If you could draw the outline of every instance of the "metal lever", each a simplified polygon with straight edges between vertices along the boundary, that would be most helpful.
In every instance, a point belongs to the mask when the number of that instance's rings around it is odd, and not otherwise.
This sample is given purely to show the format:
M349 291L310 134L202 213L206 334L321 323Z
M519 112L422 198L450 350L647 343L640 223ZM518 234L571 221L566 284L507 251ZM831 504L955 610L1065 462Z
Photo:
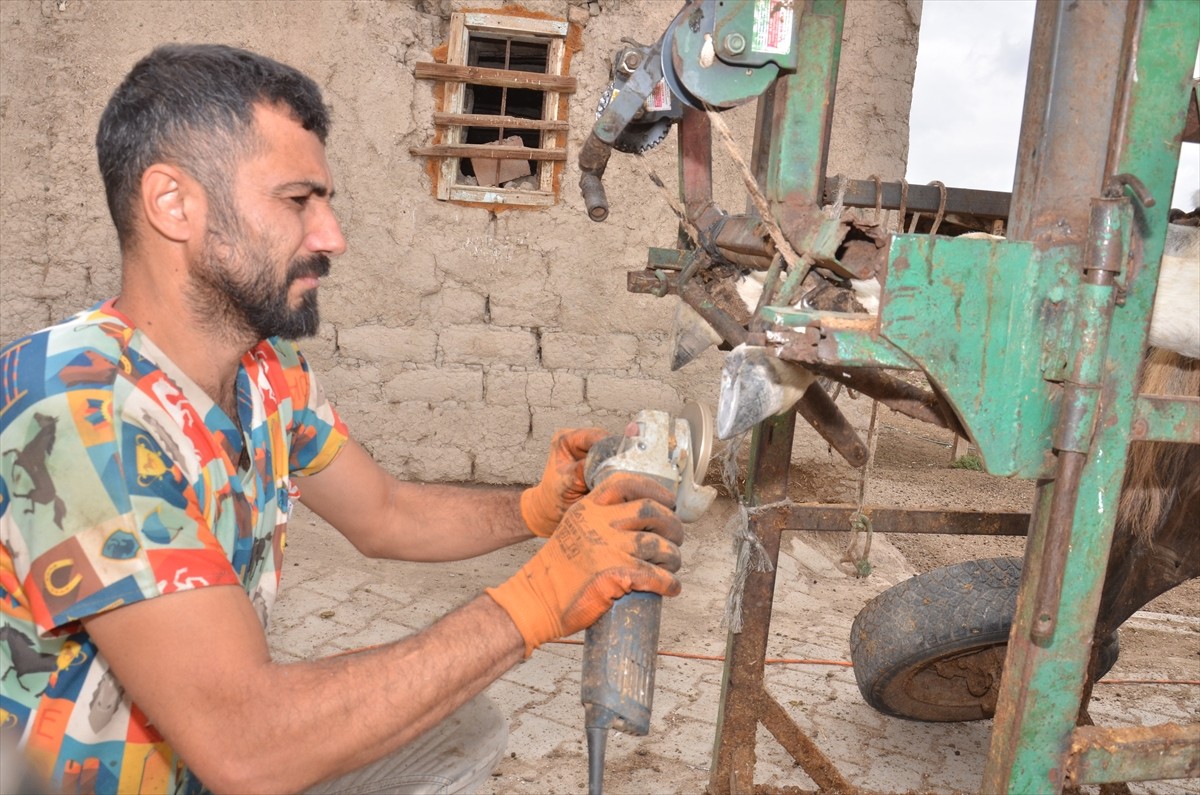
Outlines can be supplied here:
M602 182L602 178L616 140L642 109L645 102L663 76L661 54L663 41L661 37L651 48L649 55L631 75L620 93L605 107L580 151L579 166L581 171L580 188L589 217L596 222L604 221L608 215L608 203Z

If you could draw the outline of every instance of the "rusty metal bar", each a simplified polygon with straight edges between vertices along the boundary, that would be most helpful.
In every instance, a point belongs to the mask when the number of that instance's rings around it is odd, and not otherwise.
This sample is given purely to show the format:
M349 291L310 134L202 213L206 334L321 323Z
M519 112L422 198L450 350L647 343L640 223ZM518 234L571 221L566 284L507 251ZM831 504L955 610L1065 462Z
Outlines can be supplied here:
M945 213L967 214L986 219L1007 219L1012 195L1007 192L957 188L946 188ZM907 201L903 203L908 212L937 213L941 207L941 191L936 186L908 185ZM875 182L871 180L848 179L843 182L846 190L842 199L844 206L863 208L875 208L877 199ZM880 186L880 205L882 209L899 209L902 205L902 185L898 182L882 182ZM837 200L839 185L827 176L824 184L823 201L827 204L833 204Z
M685 106L683 116L678 126L679 147L678 175L680 187L680 195L688 219L698 230L706 230L724 214L714 203L712 197L712 135L710 122L705 111Z
M1073 731L1071 747L1066 767L1066 781L1073 786L1117 782L1156 780L1166 778L1194 778L1200 776L1200 724L1165 724L1149 727L1106 728L1091 726L1078 727Z
M747 341L750 335L743 326L719 306L715 298L707 291L702 283L695 279L690 279L686 281L681 292L678 286L678 273L664 273L660 276L651 271L629 271L627 275L627 288L629 292L660 295L673 294L678 295L702 316L726 342L734 346Z
M1070 544L1080 479L1087 456L1082 453L1063 451L1059 453L1057 472L1050 504L1049 529L1046 543L1039 561L1040 573L1034 599L1033 615L1034 619L1030 636L1036 644L1048 644L1053 638L1061 600L1063 573Z
M868 456L867 448L855 429L848 421L822 386L815 382L810 385L796 405L796 411L850 464L855 467L861 467L866 464Z
M841 383L849 388L866 395L905 415L952 431L963 438L969 438L969 434L953 412L933 392L911 384L884 371L859 368L845 368L816 364L805 364L815 374Z
M813 781L821 792L847 793L856 791L855 787L844 777L818 747L797 725L779 703L764 690L760 692L758 703L758 716L763 725Z
M875 506L864 506L861 512L870 518L874 532L893 533L1023 536L1027 534L1030 517L1029 513L958 511L927 508L905 509ZM842 504L790 503L772 510L780 514L784 530L840 531L849 529L851 520L859 512L856 505Z
M779 517L773 513L751 514L749 530L760 542L771 565L767 571L749 571L743 590L743 627L741 632L728 634L722 682L722 698L718 717L708 792L712 795L728 795L753 790L759 697L763 690L763 679L781 533ZM753 506L780 501L786 497L796 413L788 412L757 425L752 434L748 477L746 487L748 503Z
M755 215L730 215L715 236L715 244L722 254L740 256L749 263L748 267L764 270L769 266L775 254L775 244L761 229L762 221Z

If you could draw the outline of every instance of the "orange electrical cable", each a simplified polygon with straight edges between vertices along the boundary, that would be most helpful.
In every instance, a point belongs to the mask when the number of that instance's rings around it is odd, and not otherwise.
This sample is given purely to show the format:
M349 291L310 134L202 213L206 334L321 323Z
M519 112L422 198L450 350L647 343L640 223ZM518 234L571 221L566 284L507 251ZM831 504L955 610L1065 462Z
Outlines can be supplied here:
M764 662L768 664L807 664L852 667L852 663L846 661L834 660L790 658L766 658ZM725 660L724 655L710 655L660 650L656 653L661 656L721 662ZM561 639L550 642L568 645L583 645L582 641L570 639Z
M843 667L853 667L853 663L847 661L818 659L796 658L765 658L764 664L790 664L823 665ZM1200 680L1137 679L1101 679L1095 684L1170 684L1200 686ZM661 656L721 662L725 660L724 655L710 655L659 650L657 654ZM569 639L561 639L550 642L560 644L582 646L584 641Z
M1097 681L1097 684L1170 684L1200 686L1200 680L1178 680L1156 679L1102 679Z
M1094 683L1107 685L1120 684L1147 684L1200 686L1200 680L1148 679L1102 679ZM765 658L764 664L822 665L852 668L853 664L849 661L799 658ZM659 650L656 655L661 656L708 661L724 662L724 655L710 655ZM389 644L381 643L339 652L330 656L335 657L374 649ZM580 646L585 645L583 641L571 639L561 639L548 642L555 644Z

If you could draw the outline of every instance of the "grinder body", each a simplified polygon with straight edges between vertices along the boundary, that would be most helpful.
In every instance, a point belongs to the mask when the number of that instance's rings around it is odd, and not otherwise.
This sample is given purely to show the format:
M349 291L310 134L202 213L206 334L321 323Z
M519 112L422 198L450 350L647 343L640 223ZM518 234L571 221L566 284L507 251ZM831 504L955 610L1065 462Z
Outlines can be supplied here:
M585 728L614 728L629 735L642 736L648 733L651 715L662 602L660 595L647 592L631 592L617 600L606 614L585 632L581 698L585 707Z
M589 793L601 794L607 730L611 728L637 737L649 733L662 605L660 595L634 591L620 598L585 634L581 690L589 752ZM663 412L647 410L638 413L622 437L609 437L594 445L585 463L585 479L590 489L615 472L631 472L656 479L676 495L676 512L685 523L697 520L715 499L715 489L696 485L695 472L706 469L712 434L711 416L696 404L691 404L680 419Z

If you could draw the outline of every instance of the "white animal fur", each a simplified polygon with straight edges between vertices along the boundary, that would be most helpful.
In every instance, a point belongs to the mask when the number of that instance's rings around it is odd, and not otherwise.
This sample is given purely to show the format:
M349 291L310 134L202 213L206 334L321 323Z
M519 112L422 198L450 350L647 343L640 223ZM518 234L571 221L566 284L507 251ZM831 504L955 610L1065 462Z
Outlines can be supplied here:
M1149 342L1152 346L1174 351L1190 358L1200 358L1200 228L1169 225L1149 333Z

